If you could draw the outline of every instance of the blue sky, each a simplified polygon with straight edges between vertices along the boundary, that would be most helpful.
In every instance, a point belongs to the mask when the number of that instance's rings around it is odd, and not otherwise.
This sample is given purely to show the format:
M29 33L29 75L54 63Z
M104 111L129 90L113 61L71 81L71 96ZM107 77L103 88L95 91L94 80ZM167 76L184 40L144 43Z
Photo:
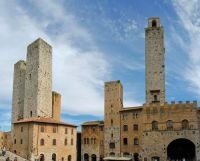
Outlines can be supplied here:
M31 0L2 0L0 3L0 42L1 53L0 66L1 79L0 84L0 126L1 130L9 130L10 126L10 121L12 101L12 93L13 67L14 63L21 59L26 59L26 46L38 38L41 37L53 46L53 90L58 91L62 96L62 120L80 125L84 121L99 119L103 119L103 87L105 81L117 80L121 80L124 88L124 107L142 105L145 101L144 52L144 29L147 25L147 21L148 17L156 16L160 17L162 26L164 25L165 37L166 90L167 101L178 101L195 100L199 101L200 89L200 1L196 0L186 1L188 0L123 0L60 0L56 1L50 0L35 1Z

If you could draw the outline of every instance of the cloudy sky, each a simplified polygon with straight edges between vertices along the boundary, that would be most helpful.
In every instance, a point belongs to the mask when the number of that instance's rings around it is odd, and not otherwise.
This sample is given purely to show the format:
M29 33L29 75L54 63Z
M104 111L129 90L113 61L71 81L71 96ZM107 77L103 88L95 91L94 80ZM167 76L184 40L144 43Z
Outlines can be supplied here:
M121 80L124 88L124 106L134 106L143 104L145 100L144 61L144 29L147 25L147 18L153 16L159 16L165 31L166 65L166 93L168 102L173 101L200 100L200 0L194 0L133 0L49 0L1 0L0 3L0 96L0 130L10 130L10 121L12 101L13 65L20 59L26 60L26 46L39 37L43 39L53 46L53 90L57 91L62 94L62 120L80 125L83 121L98 119L103 119L103 93L104 81Z

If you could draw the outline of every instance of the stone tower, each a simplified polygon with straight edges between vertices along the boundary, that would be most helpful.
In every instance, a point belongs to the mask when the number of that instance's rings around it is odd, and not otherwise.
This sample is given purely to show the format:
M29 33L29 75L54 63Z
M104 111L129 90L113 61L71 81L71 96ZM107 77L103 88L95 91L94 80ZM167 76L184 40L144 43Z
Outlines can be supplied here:
M146 72L145 70L146 80L146 102L147 104L152 103L158 103L163 104L165 101L165 73L164 54L165 50L164 45L164 33L163 28L160 24L160 19L156 17L154 18L149 18L148 21L148 26L145 30L145 66Z
M27 60L25 84L25 89L24 108L24 118L35 117L52 117L52 47L43 40L39 38L27 47Z
M24 100L25 82L26 66L26 62L22 60L19 60L14 66L14 73L13 88L12 105L12 123L17 121L18 120L23 118L24 108Z
M105 157L110 156L120 156L120 115L119 111L122 109L123 105L123 89L121 84L120 81L113 81L111 82L106 82L105 84L104 95L105 93L104 108L104 151Z

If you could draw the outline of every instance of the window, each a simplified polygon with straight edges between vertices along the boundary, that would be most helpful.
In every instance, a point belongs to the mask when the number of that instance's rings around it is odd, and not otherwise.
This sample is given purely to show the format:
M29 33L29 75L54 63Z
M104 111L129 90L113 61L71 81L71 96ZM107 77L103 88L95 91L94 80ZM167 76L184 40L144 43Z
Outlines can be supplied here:
M134 124L133 126L133 130L136 131L138 131L138 124Z
M158 122L157 121L153 121L152 124L152 130L154 131L158 130Z
M127 138L123 138L123 143L124 145L128 145L128 139Z
M32 117L32 111L30 111L30 117Z
M87 144L87 141L85 137L84 140L84 144Z
M56 145L56 139L53 139L53 145Z
M152 27L157 27L157 25L156 20L153 20L152 23Z
M67 139L65 139L65 145L67 145Z
M43 146L44 144L44 139L41 139L40 141L40 145Z
M167 130L173 130L173 121L172 120L168 120L166 123Z
M94 138L94 144L96 144L96 138Z
M73 136L73 129L71 129L71 133Z
M157 95L154 95L154 102L157 102Z
M126 120L128 117L128 113L123 113L122 118L124 120Z
M111 142L109 145L110 149L114 149L115 147L115 143Z
M71 145L73 145L73 139L71 139Z
M128 125L123 125L123 131L128 131Z
M65 128L65 134L69 133L68 132L68 130L69 129Z
M89 138L87 138L87 144L89 144Z
M23 140L21 138L20 143L23 144Z
M137 119L138 117L138 112L134 112L133 115L133 119Z
M134 138L134 145L139 145L139 141L138 138Z
M111 134L111 138L113 138L113 131Z
M189 129L189 121L185 119L185 120L182 121L182 129Z
M16 144L16 139L14 139L14 144Z
M111 126L113 126L113 119L111 119Z
M43 132L44 132L44 128L45 127L41 126L40 131Z
M56 127L53 127L53 133L56 133L57 129L56 131Z
M21 127L21 132L23 132L23 127Z

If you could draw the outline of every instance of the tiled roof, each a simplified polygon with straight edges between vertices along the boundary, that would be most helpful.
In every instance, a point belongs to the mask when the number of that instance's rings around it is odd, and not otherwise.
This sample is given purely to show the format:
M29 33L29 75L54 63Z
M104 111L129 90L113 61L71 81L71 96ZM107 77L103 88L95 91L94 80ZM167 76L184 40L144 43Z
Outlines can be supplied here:
M103 125L104 123L104 121L100 120L102 121L97 120L99 121L91 121L85 122L82 124L83 126L90 125Z
M143 106L137 106L135 107L126 107L121 109L120 112L128 111L133 110L142 110L143 108Z
M25 123L30 123L34 122L39 123L56 124L70 126L74 127L78 127L75 125L59 121L56 120L49 117L34 117L32 118L27 118L19 120L15 122L14 123L14 124Z

